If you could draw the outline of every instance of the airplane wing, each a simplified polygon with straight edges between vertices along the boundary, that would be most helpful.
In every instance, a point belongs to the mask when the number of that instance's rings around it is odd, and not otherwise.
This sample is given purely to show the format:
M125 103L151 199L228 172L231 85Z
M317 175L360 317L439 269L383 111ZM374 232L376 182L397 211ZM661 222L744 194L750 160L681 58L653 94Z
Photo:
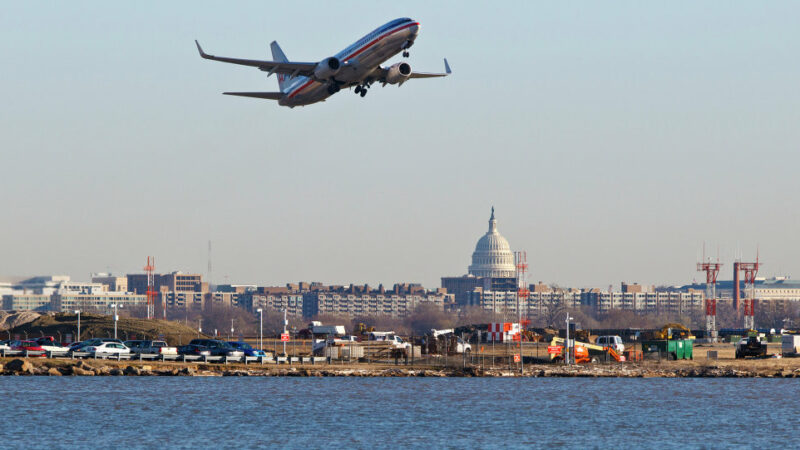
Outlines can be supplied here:
M311 76L317 64L308 62L288 62L272 61L256 60L222 57L211 55L204 52L197 40L196 41L197 48L202 58L217 61L247 66L256 67L263 71L269 72L270 75L276 73L287 74L293 76Z
M280 100L285 94L282 92L224 92L223 95L229 95L247 97L266 99L275 100Z
M444 61L445 69L445 73L436 73L416 72L412 72L409 76L409 78L425 78L442 77L447 76L451 74L451 70L448 63L447 59L445 57Z

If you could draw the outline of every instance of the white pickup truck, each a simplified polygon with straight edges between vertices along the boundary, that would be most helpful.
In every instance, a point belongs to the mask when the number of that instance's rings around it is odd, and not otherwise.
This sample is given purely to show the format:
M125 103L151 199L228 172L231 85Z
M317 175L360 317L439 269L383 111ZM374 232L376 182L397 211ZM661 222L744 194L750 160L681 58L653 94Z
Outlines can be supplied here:
M450 350L458 354L467 353L467 354L471 353L472 349L471 344L465 341L460 337L456 337L455 348ZM444 330L431 329L431 333L434 338L444 337L445 339L449 339L451 335L455 335L454 329L442 329Z
M411 344L406 342L401 338L392 332L370 332L368 339L370 341L387 342L391 343L392 347L397 348L405 348L407 349L411 347Z
M123 343L130 349L131 353L174 355L178 354L176 347L170 347L165 341L151 340L131 340Z

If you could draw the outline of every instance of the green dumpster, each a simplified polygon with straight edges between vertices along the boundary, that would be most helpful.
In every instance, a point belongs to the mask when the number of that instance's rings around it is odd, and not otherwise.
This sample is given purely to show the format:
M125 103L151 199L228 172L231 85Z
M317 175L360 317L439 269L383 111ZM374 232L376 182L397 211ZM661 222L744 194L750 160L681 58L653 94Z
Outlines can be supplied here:
M670 359L693 359L693 341L688 339L682 340L662 340L642 341L643 353L658 353L663 357Z

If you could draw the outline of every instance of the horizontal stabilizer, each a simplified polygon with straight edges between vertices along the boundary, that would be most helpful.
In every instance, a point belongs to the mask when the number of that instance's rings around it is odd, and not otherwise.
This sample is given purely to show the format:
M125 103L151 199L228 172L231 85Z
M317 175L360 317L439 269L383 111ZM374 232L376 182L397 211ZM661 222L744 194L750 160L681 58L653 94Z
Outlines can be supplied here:
M266 99L275 100L279 100L285 95L281 92L224 92L223 95L229 95L247 97Z
M448 62L446 58L444 59L445 73L436 73L416 72L412 72L408 78L423 78L442 77L449 76L452 72Z

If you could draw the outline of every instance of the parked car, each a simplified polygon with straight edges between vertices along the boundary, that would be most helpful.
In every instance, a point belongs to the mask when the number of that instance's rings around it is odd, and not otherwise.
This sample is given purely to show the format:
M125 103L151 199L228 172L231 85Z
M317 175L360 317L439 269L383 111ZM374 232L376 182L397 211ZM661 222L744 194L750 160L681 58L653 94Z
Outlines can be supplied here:
M189 344L187 345L179 346L177 349L177 353L180 355L189 355L206 356L210 356L211 354L210 350L200 345Z
M124 344L116 342L103 342L94 345L90 345L84 348L86 352L96 356L99 355L129 355L131 350L124 345Z
M36 340L45 351L54 352L61 352L66 353L69 349L69 347L62 346L62 345L55 341L54 337L46 336L48 337L43 337Z
M130 340L124 342L124 345L130 349L132 353L173 355L178 355L177 347L171 347L164 341L142 340Z
M243 352L245 356L258 357L265 357L267 356L265 352L254 348L249 344L245 342L239 341L229 341L228 344L235 349Z
M122 340L111 338L92 338L73 345L69 348L69 352L82 352L87 351L86 348L90 346L93 346L108 342L123 344Z
M11 346L11 350L19 350L23 351L25 350L33 352L34 351L44 352L45 351L36 341L28 340L22 340L20 341L12 341ZM40 356L46 356L43 352Z
M595 344L600 346L607 347L611 347L616 353L621 355L624 351L625 347L620 336L614 335L609 336L600 336L596 338Z
M8 343L12 341L6 340L2 340L4 341L0 341L0 350L11 350L11 346Z
M240 357L244 355L244 352L234 348L226 342L220 340L210 339L194 339L189 343L191 344L203 346L211 352L211 356L219 356Z

